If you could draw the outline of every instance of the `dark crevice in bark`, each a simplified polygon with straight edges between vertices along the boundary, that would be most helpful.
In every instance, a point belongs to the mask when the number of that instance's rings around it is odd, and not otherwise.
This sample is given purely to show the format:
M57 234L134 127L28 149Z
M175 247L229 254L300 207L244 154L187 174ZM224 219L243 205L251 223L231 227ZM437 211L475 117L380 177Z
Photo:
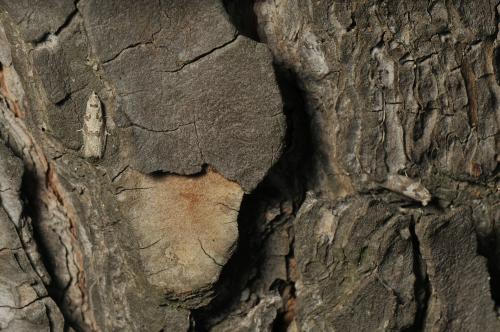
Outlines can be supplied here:
M255 0L224 0L223 2L226 10L229 15L232 24L236 27L240 34L252 39L260 43L257 27L257 17L253 9L253 7Z
M54 270L53 262L50 261L49 257L51 257L47 249L44 245L44 242L40 234L41 212L40 201L38 196L40 184L36 175L33 171L25 170L22 180L21 189L21 197L23 201L23 215L31 220L32 225L33 237L38 247L39 253L44 265L48 272ZM57 303L62 303L55 300L60 298L56 294L56 290L51 283L50 285L45 285L50 296Z
M426 270L426 265L421 253L419 240L415 230L415 221L410 224L410 231L413 250L413 271L415 276L414 293L417 309L413 325L405 329L404 332L412 332L423 331L425 325L425 321L431 293L431 285Z
M33 228L33 236L40 252L40 256L43 260L48 258L39 237L39 232L38 232L40 220L40 201L37 194L39 191L39 183L36 174L32 171L25 168L25 170L22 178L20 194L23 204L23 212L22 210L23 217L31 219L31 223ZM43 261L44 265L49 271L51 267L50 261Z
M76 331L83 331L71 319L66 309L65 311L64 296L64 287L61 287L55 283L55 279L52 271L56 270L53 262L51 260L52 255L46 245L46 239L44 239L40 228L42 220L41 215L41 201L39 197L40 189L40 183L34 171L26 170L23 175L21 189L21 197L23 201L23 216L31 219L33 238L36 243L43 264L51 278L50 284L45 285L49 296L55 303L60 310L64 317L65 326L66 325L72 328Z
M495 304L496 310L500 309L500 280L499 251L498 240L497 236L498 236L497 232L494 228L488 235L484 236L478 236L478 254L486 258L488 272L490 277L489 279L491 296Z
M496 46L493 52L493 67L497 84L500 85L500 46Z
M76 0L74 3L75 8L74 9L66 18L62 24L62 25L57 28L53 33L49 31L44 34L39 38L33 41L33 45L36 47L48 42L52 35L53 36L57 36L66 28L71 25L72 22L79 12L77 7L79 0Z
M212 168L213 167L206 163L203 163L200 167L199 171L195 173L185 173L187 172L181 173L182 172L177 173L163 170L157 170L153 172L146 174L150 177L157 179L161 179L168 176L175 175L188 176L191 178L197 178L202 177L206 175L210 169L216 170ZM120 172L122 173L127 169L124 169ZM125 167L129 169L129 166ZM115 176L116 180L117 176Z
M238 225L239 237L236 251L224 267L222 271L218 282L216 286L216 296L210 304L197 310L193 311L193 317L195 321L195 331L208 331L211 325L220 321L219 317L227 315L233 306L237 304L242 292L253 277L253 271L258 265L259 258L257 254L258 248L262 247L263 242L258 230L257 221L259 214L263 212L260 206L260 200L257 193L260 189L256 189L256 191L244 197L240 210L238 221Z
M45 304L44 306L47 314L49 329L50 332L55 331L55 327L54 324L51 310L50 306L49 306Z
M68 93L61 99L54 104L55 106L59 107L63 107L66 103L72 99L72 93Z
M279 292L283 300L283 307L278 313L273 325L272 331L277 332L286 332L295 317L296 291L295 283L296 269L296 263L294 253L294 244L293 233L290 242L290 251L286 258L287 266L287 275L288 279L285 281L280 283L279 288ZM291 227L291 231L293 231L293 227Z
M63 326L64 332L71 332L71 327L72 329L71 325L69 325L65 320L64 324L64 328Z
M355 15L353 14L351 14L351 24L346 28L346 32L350 32L356 28L357 24L355 19Z
M493 69L496 81L499 86L500 84L500 45L496 45L493 50L493 55L492 61ZM500 6L500 2L496 2L498 3L495 6L496 10L495 11L495 20L496 26L495 33L490 37L493 44L494 46L498 33L499 33L500 15L498 6Z
M275 71L284 104L284 111L287 121L287 133L285 139L285 150L282 156L270 170L265 178L252 193L245 195L241 205L238 220L239 239L236 251L224 267L216 287L216 296L212 302L206 306L193 311L193 318L195 322L193 330L198 331L208 331L212 326L226 317L238 304L243 290L251 285L253 281L259 278L259 273L266 253L264 249L266 241L271 233L282 227L291 227L291 219L302 203L307 186L306 180L310 167L312 158L310 150L311 142L310 121L305 111L305 103L302 93L298 87L296 78L294 74L275 66ZM277 222L266 222L263 217L270 206L283 201L291 201L293 206L292 217L277 217ZM287 279L284 283L294 292L294 283ZM293 242L291 242L291 252L293 257ZM278 316L278 320L285 316ZM285 322L281 321L277 325Z
M465 82L465 87L468 100L468 109L469 125L472 127L476 127L478 122L478 96L477 85L476 81L477 79L471 66L465 58L461 65L461 72Z

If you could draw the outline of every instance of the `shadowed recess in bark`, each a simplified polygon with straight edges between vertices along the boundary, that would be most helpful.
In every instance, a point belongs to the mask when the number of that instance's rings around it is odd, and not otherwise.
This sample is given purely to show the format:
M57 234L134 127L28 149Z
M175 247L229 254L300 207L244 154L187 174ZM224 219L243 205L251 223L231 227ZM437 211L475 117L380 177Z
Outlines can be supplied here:
M36 175L31 171L25 169L22 180L21 191L21 198L23 201L23 215L31 220L33 236L38 248L41 259L51 278L51 283L45 286L49 296L54 300L64 317L65 331L67 331L71 328L77 331L81 331L80 327L71 319L71 315L68 311L68 307L64 303L64 297L66 289L63 285L58 285L56 279L53 274L55 270L55 262L51 259L53 256L46 244L47 239L43 237L41 229L40 230L42 220L41 215L41 202L39 198L40 190L40 184Z
M216 297L209 305L193 311L195 331L208 331L210 327L224 318L239 301L243 291L257 279L259 279L265 254L264 247L270 233L285 225L265 225L262 217L274 202L292 200L294 213L299 208L308 185L308 174L312 167L312 157L310 129L310 123L305 111L305 105L302 93L298 87L295 75L291 72L275 66L275 71L284 103L284 109L287 119L287 131L285 152L278 162L272 167L265 178L252 193L245 195L240 210L238 221L239 238L236 251L223 269L216 287ZM279 312L274 326L277 332L283 330L288 324L285 312ZM287 285L294 289L293 285L287 280L282 280L276 283L279 292ZM292 223L287 219L281 223ZM289 255L293 255L293 246Z
M478 254L486 258L488 270L490 278L489 278L491 293L492 298L498 311L500 307L500 266L498 263L498 254L500 250L498 243L498 235L493 232L485 236L480 236L478 233Z
M227 11L232 23L237 29L240 34L259 42L260 40L257 30L257 18L253 9L254 0L225 0L223 1L226 11Z
M414 322L412 326L404 330L404 332L413 332L422 331L425 325L425 321L431 292L430 287L429 279L426 272L425 262L420 251L420 244L415 231L415 220L410 225L410 232L413 251L414 258L413 265L413 269L416 279L414 285L414 294L417 305L417 310Z
M500 86L500 46L496 46L493 53L493 58L495 77L498 85L499 84Z

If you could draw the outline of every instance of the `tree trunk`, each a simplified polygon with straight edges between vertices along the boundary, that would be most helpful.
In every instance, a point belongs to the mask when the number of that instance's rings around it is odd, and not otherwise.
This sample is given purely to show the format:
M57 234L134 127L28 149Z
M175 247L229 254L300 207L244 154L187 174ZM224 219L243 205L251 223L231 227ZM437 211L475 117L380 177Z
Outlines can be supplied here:
M493 1L412 1L212 0L196 1L0 0L0 331L500 331L497 313L500 300L500 196L499 192L500 62L498 27L499 5Z

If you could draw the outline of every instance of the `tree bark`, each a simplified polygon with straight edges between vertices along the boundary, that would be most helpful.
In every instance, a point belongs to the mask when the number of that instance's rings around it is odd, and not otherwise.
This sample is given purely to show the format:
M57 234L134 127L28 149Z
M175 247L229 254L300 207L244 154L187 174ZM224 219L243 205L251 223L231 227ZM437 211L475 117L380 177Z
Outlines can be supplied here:
M500 116L499 3L495 1L403 1L217 0L197 1L0 0L0 331L500 331L500 249L499 138Z

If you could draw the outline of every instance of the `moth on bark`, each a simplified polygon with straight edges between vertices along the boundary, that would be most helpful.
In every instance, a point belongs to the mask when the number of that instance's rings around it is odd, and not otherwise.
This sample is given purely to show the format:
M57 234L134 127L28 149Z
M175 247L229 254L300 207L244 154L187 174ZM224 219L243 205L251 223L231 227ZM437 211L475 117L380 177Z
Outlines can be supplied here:
M98 96L95 92L92 92L87 102L83 128L82 132L83 136L83 157L91 159L100 159L104 152L106 141L105 122L103 116L102 104Z
M432 198L430 193L421 183L410 178L406 176L391 174L381 186L387 189L399 193L416 201L420 201L423 206L425 206L429 203Z

